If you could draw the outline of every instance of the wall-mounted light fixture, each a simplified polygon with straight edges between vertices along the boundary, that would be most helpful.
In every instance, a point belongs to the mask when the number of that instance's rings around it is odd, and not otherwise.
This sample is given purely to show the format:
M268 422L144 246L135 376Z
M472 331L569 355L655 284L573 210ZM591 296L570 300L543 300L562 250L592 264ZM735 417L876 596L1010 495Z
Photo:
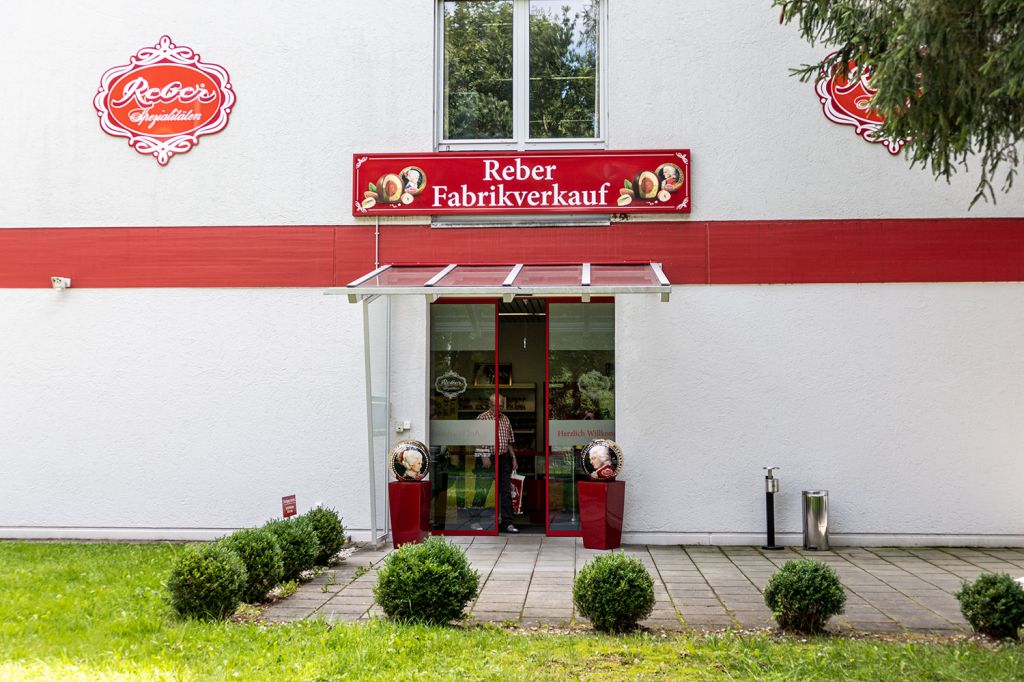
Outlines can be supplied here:
M63 290L71 287L71 278L58 276L54 276L50 278L51 280L51 285L53 289L59 290Z

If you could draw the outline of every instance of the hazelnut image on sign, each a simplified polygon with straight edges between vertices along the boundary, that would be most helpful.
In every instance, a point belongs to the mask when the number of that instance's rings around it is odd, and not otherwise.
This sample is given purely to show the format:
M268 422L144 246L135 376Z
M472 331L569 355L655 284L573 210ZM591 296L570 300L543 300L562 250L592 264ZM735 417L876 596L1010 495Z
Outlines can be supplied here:
M667 190L660 190L657 195L658 200L662 202L667 202L671 200L671 193Z
M414 200L414 196L409 192L405 192L401 195L400 200L402 204L407 205L411 204Z
M399 201L403 192L403 184L398 175L392 174L386 174L381 177L376 184L379 201L390 203L395 203Z
M637 198L643 200L652 200L656 198L659 190L659 181L657 175L649 171L643 171L636 176L633 182L633 190Z

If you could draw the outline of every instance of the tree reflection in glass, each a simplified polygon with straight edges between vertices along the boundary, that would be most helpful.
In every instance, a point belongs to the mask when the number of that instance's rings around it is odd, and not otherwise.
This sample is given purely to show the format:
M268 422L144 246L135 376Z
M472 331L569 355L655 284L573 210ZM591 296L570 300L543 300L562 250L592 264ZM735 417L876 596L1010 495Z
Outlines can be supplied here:
M599 136L598 125L598 2L594 0L530 0L530 117L529 129L531 138L592 138Z
M507 139L513 136L512 114L513 106L513 29L511 0L487 0L469 1L461 0L444 2L444 138L449 139Z

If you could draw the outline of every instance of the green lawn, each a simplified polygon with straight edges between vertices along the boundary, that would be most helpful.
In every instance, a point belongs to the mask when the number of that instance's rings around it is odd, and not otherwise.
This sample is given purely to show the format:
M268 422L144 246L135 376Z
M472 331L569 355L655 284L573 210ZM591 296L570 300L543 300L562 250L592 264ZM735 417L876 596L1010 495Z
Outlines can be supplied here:
M623 637L513 633L494 628L432 628L394 625L383 621L364 625L331 626L319 621L277 626L179 622L162 600L162 583L180 546L162 545L0 543L0 680L15 679L216 679L321 680L348 679L621 679L625 677L668 679L838 679L1024 680L1024 647L1012 644L988 649L967 643L947 645L842 639L781 639L766 635L746 636L635 635Z

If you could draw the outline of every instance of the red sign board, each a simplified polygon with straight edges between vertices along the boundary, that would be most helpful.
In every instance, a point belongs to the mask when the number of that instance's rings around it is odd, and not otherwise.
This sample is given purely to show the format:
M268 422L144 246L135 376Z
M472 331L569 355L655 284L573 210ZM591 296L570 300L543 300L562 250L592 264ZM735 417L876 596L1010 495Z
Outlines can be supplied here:
M883 144L892 155L898 154L906 140L891 140L880 136L879 131L885 119L870 108L870 100L877 91L870 87L871 69L864 69L859 79L851 80L851 76L856 75L856 65L851 62L844 73L841 68L834 73L821 73L815 87L825 115L830 121L840 124L854 126L856 134L869 142Z
M101 77L101 86L93 101L102 129L110 135L128 138L130 146L140 153L154 156L160 165L166 165L174 154L185 153L198 143L198 136L218 132L226 126L236 98L227 71L218 65L201 62L200 56L187 47L174 44L168 36L163 36L155 46L140 49L128 64L111 68Z
M297 509L296 496L294 495L282 497L282 511L284 519L297 515Z
M690 212L690 151L685 149L646 151L467 152L408 154L355 154L353 161L353 216L368 216L481 214L682 213Z

